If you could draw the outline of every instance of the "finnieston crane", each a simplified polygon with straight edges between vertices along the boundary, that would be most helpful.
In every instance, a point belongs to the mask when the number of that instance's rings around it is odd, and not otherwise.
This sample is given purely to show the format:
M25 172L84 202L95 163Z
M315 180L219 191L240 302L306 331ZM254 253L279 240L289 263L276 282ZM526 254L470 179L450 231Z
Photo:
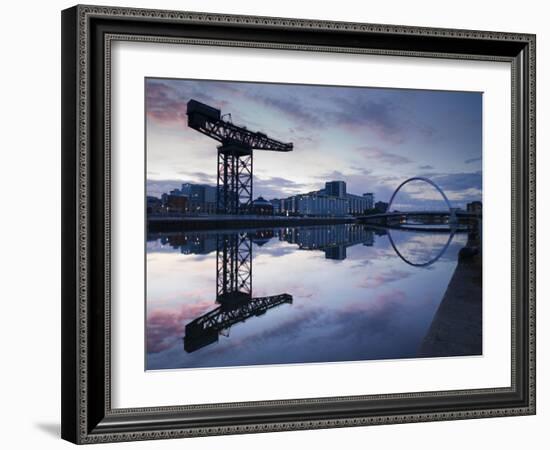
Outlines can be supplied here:
M188 126L193 129L221 143L217 148L218 152L217 179L217 214L245 214L251 211L253 196L253 150L261 150L283 152L293 151L293 144L283 142L270 138L265 133L251 131L244 127L236 125L222 118L220 110L192 99L187 104Z

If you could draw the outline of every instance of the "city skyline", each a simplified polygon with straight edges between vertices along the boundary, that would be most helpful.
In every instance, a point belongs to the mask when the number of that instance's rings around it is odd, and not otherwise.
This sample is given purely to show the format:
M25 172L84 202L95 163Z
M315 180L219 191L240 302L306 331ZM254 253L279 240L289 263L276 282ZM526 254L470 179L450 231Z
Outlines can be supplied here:
M456 207L463 207L469 202L481 199L482 94L478 93L293 85L256 83L155 79L146 79L147 147L147 194L156 196L177 188L184 182L211 185L216 185L216 152L214 142L187 128L186 103L193 98L218 108L225 114L230 113L233 122L255 131L261 131L282 141L294 143L294 151L289 153L255 152L254 171L254 197L283 198L320 189L326 180L341 180L347 183L349 193L373 192L376 200L386 201L400 182L412 176L427 176L441 186ZM426 207L441 201L437 193L423 186L419 189L412 186L399 195L400 206L413 205Z

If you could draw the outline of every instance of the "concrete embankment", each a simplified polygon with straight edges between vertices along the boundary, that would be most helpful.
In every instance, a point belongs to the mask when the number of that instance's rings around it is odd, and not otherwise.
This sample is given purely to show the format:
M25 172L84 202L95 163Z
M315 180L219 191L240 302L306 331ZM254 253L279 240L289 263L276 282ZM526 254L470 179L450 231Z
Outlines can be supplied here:
M209 217L176 217L162 216L156 217L154 216L147 219L148 231L171 231L233 229L256 228L285 227L322 225L331 225L349 223L355 223L357 219L351 218L316 218L263 216L243 216L221 217L217 216Z
M419 350L419 356L428 357L477 355L482 355L482 273L481 264L482 256L478 254L470 247L466 247L461 250L457 266L427 334L424 339Z

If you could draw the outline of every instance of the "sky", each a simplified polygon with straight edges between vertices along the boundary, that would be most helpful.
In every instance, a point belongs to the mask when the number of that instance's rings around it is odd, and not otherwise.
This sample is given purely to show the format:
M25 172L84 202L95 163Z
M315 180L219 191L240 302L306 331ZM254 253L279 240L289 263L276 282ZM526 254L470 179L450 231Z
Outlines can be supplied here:
M217 142L187 126L186 105L191 98L220 109L223 114L231 114L232 122L253 131L260 131L275 139L294 143L294 150L286 153L263 151L254 151L254 197L282 198L323 188L325 181L344 180L347 184L347 192L360 195L367 192L373 192L376 200L387 201L400 183L413 176L427 177L441 187L455 207L464 207L467 202L481 200L482 178L482 94L477 92L461 92L355 87L304 85L147 78L145 82L146 112L147 194L158 196L187 182L216 185L216 150ZM433 187L421 182L413 182L405 186L396 197L394 205L402 210L439 208L443 203L439 193Z

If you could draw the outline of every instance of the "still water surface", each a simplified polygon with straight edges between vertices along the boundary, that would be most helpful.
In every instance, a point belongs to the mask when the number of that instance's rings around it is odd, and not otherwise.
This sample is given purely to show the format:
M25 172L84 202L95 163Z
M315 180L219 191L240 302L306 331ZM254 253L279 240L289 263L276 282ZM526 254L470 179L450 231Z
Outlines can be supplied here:
M466 243L466 234L455 234L449 244L449 234L444 232L391 230L391 242L386 230L365 228L362 224L339 225L252 230L206 231L149 234L147 244L146 369L190 368L408 358L416 357L456 266L458 252ZM409 264L403 260L417 265L436 260L424 268Z

